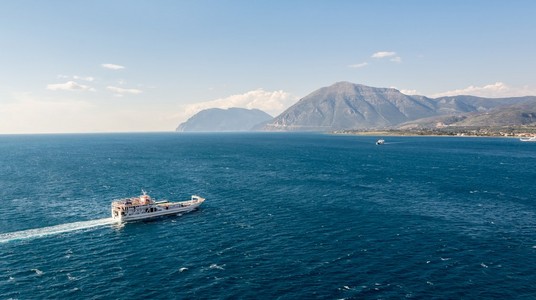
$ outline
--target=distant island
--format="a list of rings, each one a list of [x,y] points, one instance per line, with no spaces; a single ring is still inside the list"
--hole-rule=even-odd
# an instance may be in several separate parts
[[[218,132],[241,131],[252,131],[254,127],[264,122],[271,120],[272,116],[260,110],[256,109],[232,108],[225,109],[215,108],[206,109],[199,112],[177,127],[176,131],[181,132]]]

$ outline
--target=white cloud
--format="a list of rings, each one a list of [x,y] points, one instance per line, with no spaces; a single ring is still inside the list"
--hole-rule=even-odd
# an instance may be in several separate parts
[[[362,68],[368,65],[368,63],[366,62],[362,62],[364,63],[353,64],[348,66],[348,67],[353,68]]]
[[[112,86],[109,86],[106,88],[110,91],[114,92],[116,95],[117,96],[121,96],[125,94],[139,94],[143,92],[142,90],[136,89],[128,89],[117,87]]]
[[[124,69],[125,67],[120,65],[105,63],[107,64],[104,64],[100,65],[104,68],[113,70],[117,70]]]
[[[532,95],[536,95],[536,88],[532,88],[528,86],[518,87],[510,86],[502,82],[495,82],[497,83],[480,86],[476,86],[472,85],[462,89],[458,89],[440,93],[438,93],[431,96],[435,98],[445,96],[468,95],[493,98],[496,97],[514,97]]]
[[[78,84],[77,82],[73,81],[69,81],[65,83],[55,84],[48,84],[46,88],[46,89],[56,91],[60,90],[73,91],[94,91],[96,90],[86,85]]]
[[[396,54],[396,52],[390,51],[378,51],[380,52],[376,52],[371,55],[371,58],[380,59],[388,59],[392,62],[401,63],[402,61],[401,57]],[[370,64],[367,62],[363,62],[361,63],[360,63],[348,65],[348,67],[353,68],[362,68]]]
[[[381,58],[392,57],[396,55],[396,52],[382,51],[372,54],[371,58]]]
[[[388,58],[389,58],[389,61],[399,63],[403,62],[400,56],[398,56],[396,52],[388,51],[382,51],[371,54],[371,58],[381,59]]]
[[[198,112],[205,109],[212,108],[220,108],[224,109],[232,107],[235,107],[251,109],[259,109],[273,116],[276,116],[292,105],[297,101],[297,97],[281,90],[272,92],[261,89],[256,89],[243,94],[239,94],[204,102],[196,103],[187,105],[183,105],[180,109],[180,113],[173,116],[180,122],[183,122]]]
[[[420,94],[417,90],[413,89],[399,89],[396,87],[394,86],[389,87],[395,89],[396,89],[400,91],[402,93],[406,95],[420,95]]]
[[[406,95],[419,95],[419,92],[417,90],[401,89],[400,92]]]
[[[76,75],[72,76],[64,75],[58,75],[57,77],[60,79],[67,79],[80,80],[89,82],[93,82],[95,79],[94,77],[88,76],[85,77]]]
[[[75,75],[74,74],[73,79],[77,80],[81,80],[85,81],[92,82],[96,79],[95,78],[90,76],[83,77]]]

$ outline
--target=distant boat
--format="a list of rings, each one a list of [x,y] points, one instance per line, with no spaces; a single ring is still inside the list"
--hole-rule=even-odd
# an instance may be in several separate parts
[[[127,198],[113,201],[111,206],[112,218],[116,221],[122,222],[146,219],[160,216],[183,213],[191,211],[197,208],[205,199],[193,194],[190,200],[178,202],[160,201],[157,202],[143,191],[143,194],[138,197]]]
[[[386,142],[385,141],[384,139],[379,139],[378,141],[377,139],[376,145],[382,145]]]
[[[534,137],[524,138],[520,138],[520,141],[525,142],[536,142],[536,136]]]

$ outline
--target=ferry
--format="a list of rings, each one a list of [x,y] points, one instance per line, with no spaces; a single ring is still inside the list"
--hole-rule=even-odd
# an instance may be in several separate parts
[[[196,195],[192,195],[190,200],[175,202],[171,202],[166,200],[160,201],[156,201],[152,198],[143,190],[141,196],[114,200],[111,205],[111,209],[112,219],[118,222],[134,221],[147,219],[161,216],[185,213],[194,210],[205,201],[205,198]]]

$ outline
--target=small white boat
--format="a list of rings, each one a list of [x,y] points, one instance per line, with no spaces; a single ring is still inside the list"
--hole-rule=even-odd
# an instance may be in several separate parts
[[[119,222],[131,221],[147,219],[161,216],[170,215],[189,212],[195,209],[205,201],[205,198],[196,195],[192,195],[190,200],[178,202],[170,202],[166,200],[162,201],[156,201],[149,196],[144,190],[143,194],[138,197],[126,198],[113,201],[111,205],[111,213],[113,219]]]
[[[382,145],[386,142],[385,141],[384,139],[380,139],[376,141],[376,145]]]
[[[534,137],[524,138],[520,138],[520,141],[525,142],[536,142],[536,136]]]

